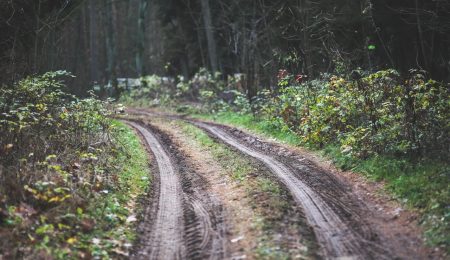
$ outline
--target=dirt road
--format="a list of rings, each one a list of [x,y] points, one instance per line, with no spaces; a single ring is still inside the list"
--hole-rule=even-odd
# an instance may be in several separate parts
[[[192,186],[191,179],[195,176],[183,176],[187,167],[180,164],[180,160],[176,156],[170,145],[161,133],[155,134],[155,129],[133,121],[125,121],[140,134],[151,151],[157,163],[158,187],[159,194],[153,198],[156,202],[148,205],[154,209],[147,210],[147,213],[154,212],[153,216],[144,216],[148,220],[144,225],[145,232],[141,235],[140,247],[135,255],[135,259],[171,259],[202,258],[219,259],[223,255],[222,228],[218,220],[221,212],[212,208],[219,208],[208,197],[202,189],[202,180],[197,181],[196,186]],[[211,220],[215,218],[215,223]]]
[[[346,180],[338,177],[296,152],[259,139],[251,135],[230,127],[194,120],[187,120],[192,124],[206,132],[210,137],[252,160],[259,161],[292,197],[294,202],[302,211],[310,228],[314,231],[314,242],[320,246],[320,252],[308,256],[330,259],[420,259],[438,258],[425,248],[415,223],[397,216],[392,217],[390,212],[375,210],[375,202],[366,200],[366,196],[356,192]],[[202,179],[193,167],[182,176],[176,164],[182,162],[183,166],[189,168],[186,155],[175,151],[176,155],[166,153],[176,146],[186,146],[183,141],[173,142],[174,136],[167,135],[156,129],[159,137],[155,137],[150,131],[153,127],[131,122],[130,124],[140,132],[152,150],[159,167],[160,189],[158,200],[157,213],[148,234],[150,239],[144,242],[143,255],[155,259],[201,258],[218,259],[230,257],[226,250],[230,245],[229,236],[223,235],[233,229],[232,225],[222,225],[231,223],[213,204],[224,206],[226,212],[235,205],[224,202],[226,195],[219,195],[217,187],[210,188],[212,184],[205,185],[210,179]],[[163,114],[155,114],[148,111],[132,110],[131,112],[148,118],[157,116],[167,121],[180,120],[176,115],[168,117]],[[215,220],[220,214],[224,219],[222,224],[217,225]],[[165,132],[174,132],[169,127],[165,126]],[[183,184],[186,179],[191,180],[188,185]],[[186,214],[186,209],[190,209],[190,213]],[[189,138],[183,135],[180,139]],[[384,207],[389,208],[386,201]]]
[[[272,157],[252,149],[240,143],[240,141],[234,138],[220,128],[196,121],[196,125],[206,130],[221,140],[242,152],[263,162],[281,181],[289,190],[293,195],[295,199],[303,208],[310,224],[314,227],[315,233],[319,243],[326,252],[326,255],[332,257],[341,257],[364,258],[370,251],[364,245],[364,239],[359,236],[349,227],[344,222],[341,218],[323,199],[304,183],[299,179],[295,175],[286,165]]]

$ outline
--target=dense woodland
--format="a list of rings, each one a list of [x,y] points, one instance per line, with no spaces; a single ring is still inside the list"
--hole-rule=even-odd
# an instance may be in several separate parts
[[[286,69],[292,73],[304,74],[313,77],[325,72],[336,72],[347,73],[359,67],[368,71],[390,68],[397,69],[404,77],[411,68],[426,70],[436,80],[448,81],[450,73],[450,3],[445,0],[404,0],[400,1],[366,0],[313,1],[309,0],[269,1],[258,0],[228,1],[188,0],[184,1],[136,0],[67,1],[47,0],[32,1],[20,0],[5,1],[0,2],[1,60],[1,82],[8,83],[26,75],[64,68],[77,76],[72,85],[74,93],[83,94],[96,82],[104,84],[117,77],[135,78],[142,75],[153,74],[190,77],[202,67],[221,72],[223,76],[241,73],[246,75],[245,86],[249,96],[255,95],[257,90],[276,85],[276,75],[279,69]]]

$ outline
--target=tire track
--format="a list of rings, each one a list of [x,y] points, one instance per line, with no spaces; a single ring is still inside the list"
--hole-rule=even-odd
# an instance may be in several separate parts
[[[152,207],[147,209],[148,217],[154,219],[147,220],[144,235],[141,240],[141,245],[135,258],[140,259],[223,259],[225,254],[225,224],[222,218],[222,204],[213,194],[209,193],[207,181],[193,170],[192,166],[186,159],[186,155],[180,151],[172,141],[170,136],[155,126],[139,122],[123,120],[129,125],[138,131],[151,150],[158,165],[158,176],[159,184],[156,190]]]
[[[243,144],[237,139],[218,127],[201,122],[195,121],[190,122],[200,128],[205,130],[228,145],[233,147],[241,152],[262,162],[270,169],[287,188],[291,193],[296,201],[303,209],[309,223],[313,228],[318,241],[326,258],[332,258],[369,259],[367,258],[386,259],[388,257],[385,251],[377,245],[370,241],[365,240],[360,234],[356,233],[326,201],[303,181],[298,178],[290,165],[283,162],[261,152],[255,150]]]
[[[159,168],[160,186],[158,198],[158,209],[150,236],[149,243],[141,254],[146,256],[145,259],[185,259],[186,251],[183,239],[184,231],[184,227],[182,199],[182,188],[178,177],[171,162],[170,157],[153,134],[148,130],[135,122],[127,121],[125,122],[134,128],[141,134],[153,153],[156,159]]]
[[[349,177],[336,176],[326,167],[318,166],[314,160],[314,155],[312,161],[308,156],[263,140],[232,127],[190,119],[185,116],[171,114],[140,109],[130,109],[131,113],[175,120],[180,120],[193,124],[207,132],[211,137],[260,162],[268,168],[293,196],[307,218],[308,223],[316,235],[316,240],[320,245],[321,249],[319,254],[324,258],[332,259],[336,258],[341,259],[442,259],[435,252],[424,246],[421,231],[417,228],[414,214],[403,214],[397,219],[397,213],[393,213],[400,205],[391,203],[391,199],[387,198],[376,201],[372,195],[375,191],[366,187],[367,183],[353,180]],[[213,128],[216,133],[207,128]],[[304,194],[295,190],[300,189]],[[306,207],[317,208],[311,210]]]

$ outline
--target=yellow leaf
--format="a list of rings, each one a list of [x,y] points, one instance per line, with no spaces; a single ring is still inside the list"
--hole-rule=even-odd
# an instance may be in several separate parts
[[[74,237],[70,237],[72,238],[67,239],[67,243],[72,245],[73,244],[77,242],[77,239]]]
[[[35,239],[32,235],[28,234],[27,234],[29,239],[33,242],[35,241]]]
[[[57,202],[61,201],[61,198],[58,196],[54,197],[53,197],[48,200],[48,202]]]

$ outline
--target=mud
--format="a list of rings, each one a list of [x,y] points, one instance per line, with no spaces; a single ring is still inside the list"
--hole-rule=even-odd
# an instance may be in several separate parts
[[[195,141],[183,131],[178,123],[155,119],[154,122],[164,131],[170,134],[171,139],[188,156],[189,160],[195,162],[197,172],[206,178],[210,184],[210,192],[217,195],[224,204],[225,220],[227,228],[226,258],[255,258],[262,257],[254,254],[262,238],[266,241],[270,241],[270,246],[276,250],[294,258],[311,259],[317,258],[318,246],[314,243],[315,239],[313,231],[306,223],[306,219],[303,213],[287,190],[283,189],[271,173],[256,160],[248,160],[253,169],[244,181],[231,179],[232,171],[227,170],[231,161],[218,161],[212,157],[211,150],[205,147],[199,147]],[[261,182],[269,180],[278,188],[282,188],[276,194],[260,189]],[[255,228],[255,224],[263,219],[264,227]]]
[[[155,127],[131,121],[125,122],[136,129],[143,137],[154,156],[158,165],[157,177],[159,193],[153,197],[153,203],[149,204],[144,221],[141,225],[141,234],[134,259],[222,259],[224,254],[223,239],[224,228],[222,224],[222,210],[220,202],[211,198],[205,190],[206,182],[192,170],[186,162],[183,155],[172,145],[170,139]]]
[[[322,247],[322,254],[327,258],[378,259],[424,259],[437,258],[428,250],[424,249],[422,241],[417,235],[404,230],[395,229],[395,235],[383,226],[375,215],[380,215],[380,212],[375,212],[369,208],[365,202],[353,192],[352,188],[327,170],[322,168],[294,151],[261,140],[236,129],[220,125],[194,121],[193,123],[224,143],[248,156],[255,158],[261,161],[285,184],[304,211],[310,224],[314,229],[319,243]]]
[[[192,123],[206,132],[213,138],[227,145],[250,159],[259,161],[272,172],[273,177],[279,180],[290,193],[302,210],[314,232],[317,240],[321,247],[321,258],[336,259],[443,259],[442,254],[425,246],[416,220],[417,215],[407,210],[402,209],[400,205],[386,195],[382,196],[378,194],[382,187],[382,183],[368,183],[362,176],[352,173],[344,173],[336,169],[328,163],[319,162],[315,156],[302,150],[263,140],[259,138],[232,127],[195,120],[187,120],[183,117],[163,113],[155,114],[151,111],[143,110],[136,110],[132,112],[149,116],[177,120],[181,119]]]

